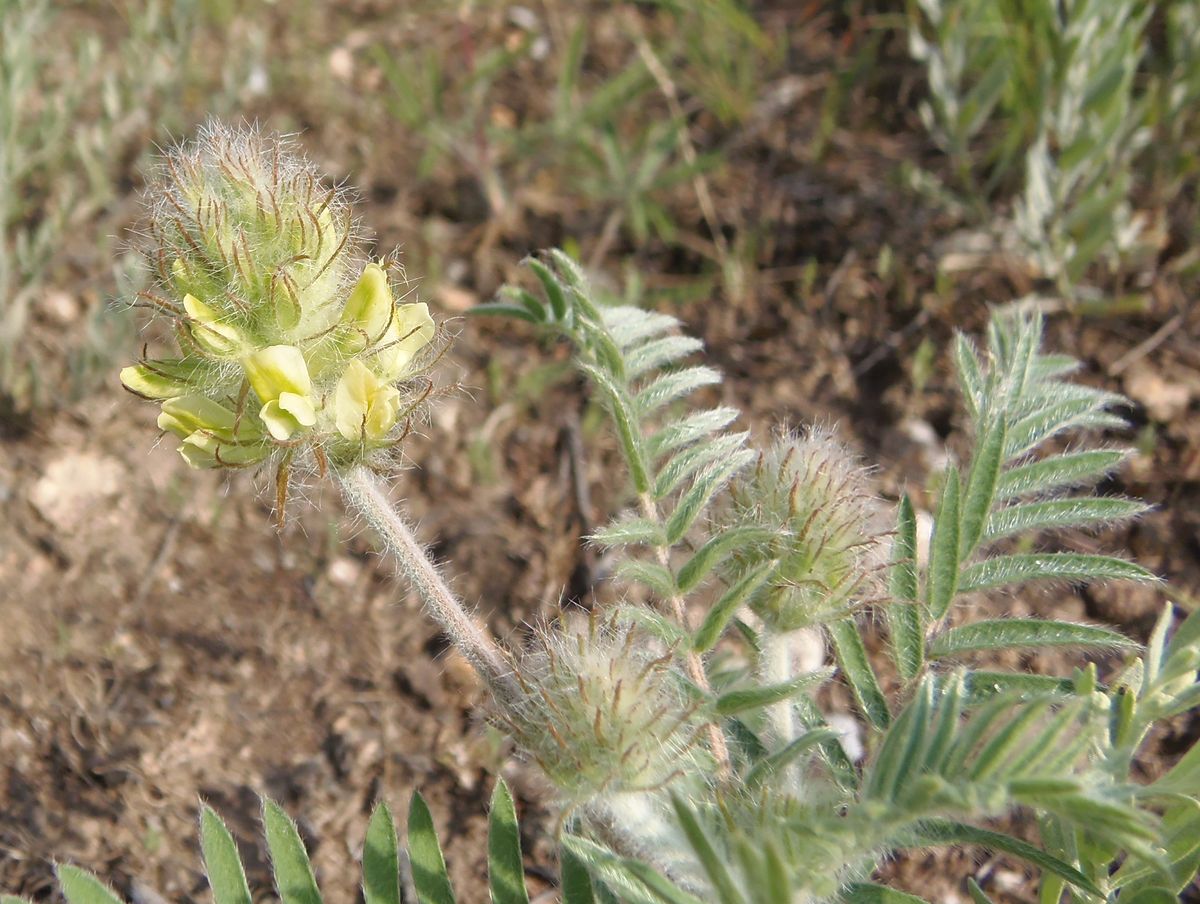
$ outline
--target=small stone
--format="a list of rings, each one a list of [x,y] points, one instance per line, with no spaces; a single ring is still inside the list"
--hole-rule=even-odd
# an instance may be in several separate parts
[[[1131,370],[1124,380],[1125,392],[1133,399],[1143,405],[1151,419],[1161,423],[1170,423],[1185,412],[1191,400],[1191,389],[1186,385],[1165,380],[1161,375],[1148,367],[1139,367]]]
[[[106,501],[116,496],[122,490],[124,470],[115,458],[87,453],[69,453],[52,461],[30,491],[30,501],[38,512],[55,528],[65,533],[73,532]]]
[[[328,568],[328,576],[331,583],[338,586],[349,587],[356,583],[361,572],[359,565],[353,558],[346,556],[339,556],[332,561]]]
[[[477,294],[469,290],[445,282],[437,288],[436,297],[441,307],[448,311],[459,313],[469,310],[479,304],[479,298]]]
[[[77,321],[80,313],[80,306],[77,299],[66,291],[51,289],[44,294],[40,308],[42,312],[54,325],[67,326]]]
[[[348,82],[352,79],[354,72],[354,57],[350,50],[342,45],[331,50],[328,61],[330,73],[341,81]]]

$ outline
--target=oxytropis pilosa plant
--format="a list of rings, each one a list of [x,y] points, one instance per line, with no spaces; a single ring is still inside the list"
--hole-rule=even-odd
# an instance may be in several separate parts
[[[1098,528],[1140,515],[1139,501],[1083,491],[1119,467],[1128,450],[1082,443],[1083,431],[1121,430],[1120,397],[1067,380],[1077,362],[1041,351],[1042,320],[1022,309],[995,312],[983,351],[959,334],[952,353],[971,432],[970,457],[948,464],[924,497],[933,527],[926,556],[919,553],[917,508],[907,494],[886,505],[862,464],[827,430],[783,433],[758,451],[730,407],[689,410],[682,400],[722,379],[712,368],[686,363],[702,347],[671,316],[596,301],[579,266],[561,251],[527,261],[541,294],[511,287],[482,312],[523,320],[572,346],[574,361],[611,417],[628,472],[628,505],[591,540],[610,551],[619,579],[644,586],[646,602],[560,617],[535,629],[522,649],[508,650],[478,624],[447,587],[378,477],[427,388],[419,375],[435,355],[437,331],[424,304],[396,304],[386,267],[361,256],[348,203],[282,141],[211,125],[196,143],[170,154],[152,193],[151,253],[162,284],[142,299],[173,321],[179,355],[142,361],[121,372],[126,388],[162,404],[159,422],[192,467],[274,467],[282,506],[294,468],[330,474],[419,592],[431,614],[492,691],[491,722],[508,732],[561,811],[563,900],[741,904],[920,900],[871,882],[883,858],[906,848],[968,843],[1025,860],[1041,872],[1041,901],[1156,903],[1177,895],[1200,864],[1200,754],[1195,749],[1151,785],[1134,780],[1133,761],[1153,725],[1200,703],[1200,615],[1177,622],[1168,604],[1146,648],[1105,627],[1050,619],[972,618],[963,597],[1038,581],[1155,580],[1146,570],[1116,557],[1037,547],[1048,530]],[[525,904],[512,800],[499,782],[492,817],[491,892],[498,904]],[[283,812],[268,803],[263,822],[284,901],[318,900],[303,846]],[[416,796],[409,817],[410,883],[421,904],[453,901],[427,809]],[[368,904],[398,903],[396,837],[389,812],[373,817],[364,852]],[[216,815],[204,812],[201,839],[218,904],[249,902],[235,848]],[[1037,675],[989,668],[997,651],[1072,647],[1085,656],[1069,674]],[[61,875],[72,904],[96,904],[95,887],[70,870]],[[818,688],[843,682],[856,713],[830,713]],[[1018,838],[1002,820],[1022,815],[1029,833]]]

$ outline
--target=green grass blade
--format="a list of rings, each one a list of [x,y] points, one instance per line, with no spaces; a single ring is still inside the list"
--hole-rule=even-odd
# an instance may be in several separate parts
[[[960,481],[957,469],[951,466],[947,472],[941,500],[937,512],[930,548],[930,560],[928,578],[928,600],[930,615],[936,621],[946,616],[958,588],[959,570]]]
[[[369,822],[364,844],[363,859],[363,889],[366,904],[400,904],[398,840],[392,814],[386,803],[380,802],[376,807]]]
[[[1054,647],[1076,647],[1105,649],[1138,648],[1138,644],[1116,631],[1103,627],[1050,620],[1020,619],[999,619],[984,621],[949,629],[933,640],[928,653],[932,658],[939,658],[984,650]]]
[[[455,897],[448,875],[440,844],[428,806],[419,792],[414,792],[411,798],[407,824],[408,838],[408,851],[412,872],[413,882],[420,904],[455,904]]]
[[[962,574],[960,589],[964,592],[1038,580],[1083,581],[1122,580],[1153,582],[1158,580],[1150,571],[1128,561],[1106,556],[1070,553],[1049,553],[1045,554],[1016,554],[992,558],[967,567]]]
[[[60,864],[55,868],[60,888],[68,904],[123,904],[120,898],[104,883],[91,873],[70,865]]]
[[[310,860],[294,823],[278,804],[269,799],[264,799],[262,817],[265,837],[271,858],[276,888],[283,904],[322,904],[321,896],[314,877]]]
[[[853,619],[844,619],[827,626],[834,643],[837,659],[852,690],[859,707],[872,726],[880,730],[886,729],[891,720],[889,708],[874,672],[858,629]]]
[[[218,815],[209,806],[204,806],[201,811],[200,826],[200,843],[205,870],[212,892],[214,904],[251,904],[252,898],[234,839]]]
[[[513,800],[507,785],[502,779],[498,779],[493,793],[489,818],[488,851],[488,869],[489,885],[493,904],[528,904],[529,900],[526,890],[518,824]]]

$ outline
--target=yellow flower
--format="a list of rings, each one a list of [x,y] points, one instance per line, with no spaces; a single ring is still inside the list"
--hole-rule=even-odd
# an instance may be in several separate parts
[[[398,380],[406,374],[418,352],[432,340],[436,328],[425,303],[395,305],[386,273],[378,263],[370,263],[365,268],[349,298],[342,315],[342,322],[356,333],[347,343],[352,354],[369,347],[373,349],[371,357],[374,368],[387,383]]]
[[[395,387],[382,381],[358,359],[352,359],[337,386],[335,398],[336,423],[338,431],[347,439],[353,441],[371,441],[385,438],[397,421],[400,402],[400,393]]]
[[[316,422],[316,408],[312,398],[312,382],[302,352],[294,346],[278,345],[267,347],[243,358],[243,366],[251,386],[263,404],[259,415],[274,439],[285,441],[303,427],[313,427]]]
[[[184,299],[184,307],[189,320],[189,330],[192,337],[204,351],[218,357],[235,357],[240,351],[244,344],[243,338],[236,328],[220,319],[218,312],[192,295],[188,293]]]
[[[256,429],[238,420],[234,411],[204,396],[190,395],[164,401],[158,420],[159,428],[183,439],[178,451],[193,468],[208,468],[248,465],[262,461],[269,453],[269,449]]]

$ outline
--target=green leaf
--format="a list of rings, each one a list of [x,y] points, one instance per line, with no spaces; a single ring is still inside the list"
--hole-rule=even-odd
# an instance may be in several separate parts
[[[677,583],[680,593],[687,594],[692,590],[718,565],[735,552],[769,540],[774,536],[774,532],[764,528],[752,527],[737,527],[726,530],[710,538],[680,569],[677,576]]]
[[[264,799],[262,816],[265,836],[272,863],[276,888],[283,904],[322,904],[322,899],[313,874],[311,864],[294,823],[278,804],[269,799]]]
[[[455,904],[455,899],[438,838],[428,806],[419,792],[414,792],[411,799],[407,823],[408,837],[408,852],[411,865],[413,882],[420,904]]]
[[[1003,460],[1003,450],[1006,433],[1006,419],[1003,414],[995,418],[978,442],[968,478],[962,506],[958,557],[960,562],[969,558],[978,545],[994,501],[995,491]]]
[[[983,401],[987,394],[986,386],[979,359],[971,342],[963,333],[956,331],[953,350],[956,372],[959,379],[960,387],[970,416],[973,421],[978,419]]]
[[[926,904],[925,899],[874,883],[855,883],[846,887],[841,894],[841,900],[847,904]]]
[[[664,599],[669,599],[675,595],[676,590],[673,576],[669,570],[658,563],[635,559],[628,559],[619,563],[616,572],[623,580],[634,581],[644,584],[652,590],[655,594]]]
[[[528,904],[529,899],[526,891],[518,825],[513,799],[505,782],[498,778],[492,798],[489,819],[488,852],[488,864],[489,884],[493,904]]]
[[[1104,449],[1058,455],[1012,468],[1002,473],[997,485],[997,499],[1002,500],[1025,495],[1040,494],[1082,485],[1096,481],[1115,470],[1129,454],[1131,450],[1119,449]]]
[[[1047,694],[1072,695],[1075,691],[1074,684],[1070,679],[1024,673],[1010,673],[982,670],[972,670],[967,675],[969,698],[972,704],[978,704],[998,695],[1041,696]]]
[[[916,566],[916,517],[910,498],[905,494],[899,503],[897,533],[893,546],[890,589],[894,602],[886,608],[893,659],[902,678],[909,681],[921,671],[924,655],[924,630],[920,608],[917,604],[919,590]]]
[[[723,904],[745,904],[745,900],[725,865],[718,855],[690,807],[673,793],[671,799],[677,819],[699,861]]]
[[[723,717],[743,712],[747,710],[764,707],[789,699],[797,694],[820,685],[832,676],[832,669],[821,669],[814,672],[800,675],[788,681],[776,684],[762,685],[722,693],[716,700],[714,708],[716,714]]]
[[[677,335],[670,335],[653,340],[630,350],[626,355],[626,373],[628,379],[634,380],[648,373],[676,363],[689,356],[702,350],[705,345],[702,341],[691,336]]]
[[[613,521],[598,530],[589,538],[592,542],[608,547],[631,545],[659,546],[665,544],[665,534],[661,525],[648,519],[637,517],[628,517]]]
[[[646,442],[647,455],[652,458],[657,458],[698,441],[723,429],[739,417],[741,412],[731,407],[721,407],[695,412],[679,420],[665,425]]]
[[[991,558],[970,566],[963,571],[960,588],[964,592],[1036,580],[1088,581],[1111,580],[1125,580],[1154,582],[1158,579],[1150,572],[1138,565],[1119,559],[1105,556],[1070,553],[1047,553],[1043,554],[1016,554]]]
[[[901,712],[886,734],[875,761],[871,766],[865,789],[865,797],[892,802],[899,794],[904,780],[921,760],[920,752],[927,740],[932,740],[934,735],[927,733],[935,690],[934,680],[926,679],[911,702]]]
[[[1083,497],[1028,503],[1012,506],[991,513],[983,538],[987,543],[1021,532],[1070,527],[1106,526],[1144,513],[1149,507],[1139,501],[1120,498],[1092,498]]]
[[[879,730],[886,729],[891,720],[887,701],[880,688],[857,626],[853,619],[843,619],[829,625],[828,630],[833,640],[838,661],[849,684],[860,709],[872,725]]]
[[[606,884],[618,891],[622,902],[645,902],[673,904],[704,904],[699,899],[678,888],[647,865],[620,858],[607,849],[589,840],[568,834],[563,836],[563,844]]]
[[[214,904],[251,904],[252,899],[235,841],[219,816],[209,806],[202,806],[200,821],[200,841],[205,870],[212,892]]]
[[[654,493],[656,498],[660,499],[672,493],[682,482],[715,462],[725,460],[744,446],[749,434],[745,432],[722,435],[682,450],[670,458],[660,471],[655,481]]]
[[[110,888],[91,873],[70,865],[60,864],[55,868],[61,891],[69,904],[124,904],[121,900]]]
[[[650,489],[650,481],[642,451],[640,437],[632,411],[631,403],[625,394],[602,369],[581,363],[580,368],[606,398],[608,409],[613,418],[632,481],[637,492],[644,493]]]
[[[941,500],[938,508],[930,546],[930,559],[928,579],[928,597],[930,614],[934,620],[939,620],[946,615],[957,591],[959,566],[960,482],[957,469],[951,466],[947,472]]]
[[[369,822],[364,844],[363,858],[364,896],[366,904],[401,904],[399,881],[398,841],[392,814],[386,803],[380,802],[375,808]]]
[[[723,488],[733,476],[757,457],[753,450],[742,449],[730,455],[724,462],[715,463],[698,476],[690,489],[682,496],[667,522],[667,535],[668,543],[673,545],[682,539],[715,494]]]
[[[1025,842],[1002,833],[951,821],[939,820],[929,820],[922,823],[917,834],[923,844],[947,845],[952,844],[972,844],[1010,854],[1058,876],[1090,894],[1103,898],[1103,892],[1085,875],[1068,863]]]
[[[503,316],[521,320],[531,323],[537,324],[542,321],[530,313],[528,309],[520,305],[501,302],[488,302],[490,303],[475,306],[468,311],[469,316]]]
[[[934,658],[953,656],[976,651],[1069,646],[1106,649],[1137,648],[1138,644],[1120,633],[1103,627],[1048,620],[1024,619],[987,620],[949,629],[934,639],[929,650],[929,655]]]
[[[781,749],[762,758],[746,774],[745,783],[748,788],[758,787],[772,776],[780,773],[808,751],[826,744],[840,744],[836,732],[826,728],[810,729]]]
[[[1100,409],[1095,398],[1068,398],[1021,418],[1011,425],[1006,438],[1004,450],[1004,460],[1010,460],[1029,452],[1045,440],[1067,429],[1074,428],[1107,429],[1119,429],[1124,427],[1126,422],[1118,416],[1109,414]]]
[[[975,904],[994,904],[978,884],[973,877],[968,877],[968,891],[974,903]]]
[[[719,372],[706,366],[695,366],[664,374],[651,382],[643,389],[639,391],[634,399],[635,408],[640,415],[645,416],[654,412],[665,405],[704,387],[719,384],[722,378]]]
[[[562,898],[562,904],[594,904],[594,899],[592,883],[587,869],[583,862],[567,847],[563,846],[560,850],[560,863]]]
[[[561,322],[566,319],[567,305],[561,284],[548,268],[540,261],[533,257],[527,257],[524,262],[534,273],[543,286],[556,320]]]
[[[627,348],[678,327],[679,323],[678,319],[669,315],[648,311],[632,306],[625,305],[605,308],[602,313],[602,322],[615,342],[622,348]]]
[[[1173,891],[1160,887],[1148,887],[1140,889],[1130,896],[1122,895],[1120,899],[1121,904],[1179,904],[1179,899]]]
[[[715,645],[739,607],[749,599],[774,573],[777,563],[772,561],[753,567],[732,585],[712,607],[695,633],[692,644],[694,650],[701,652],[707,651]]]

